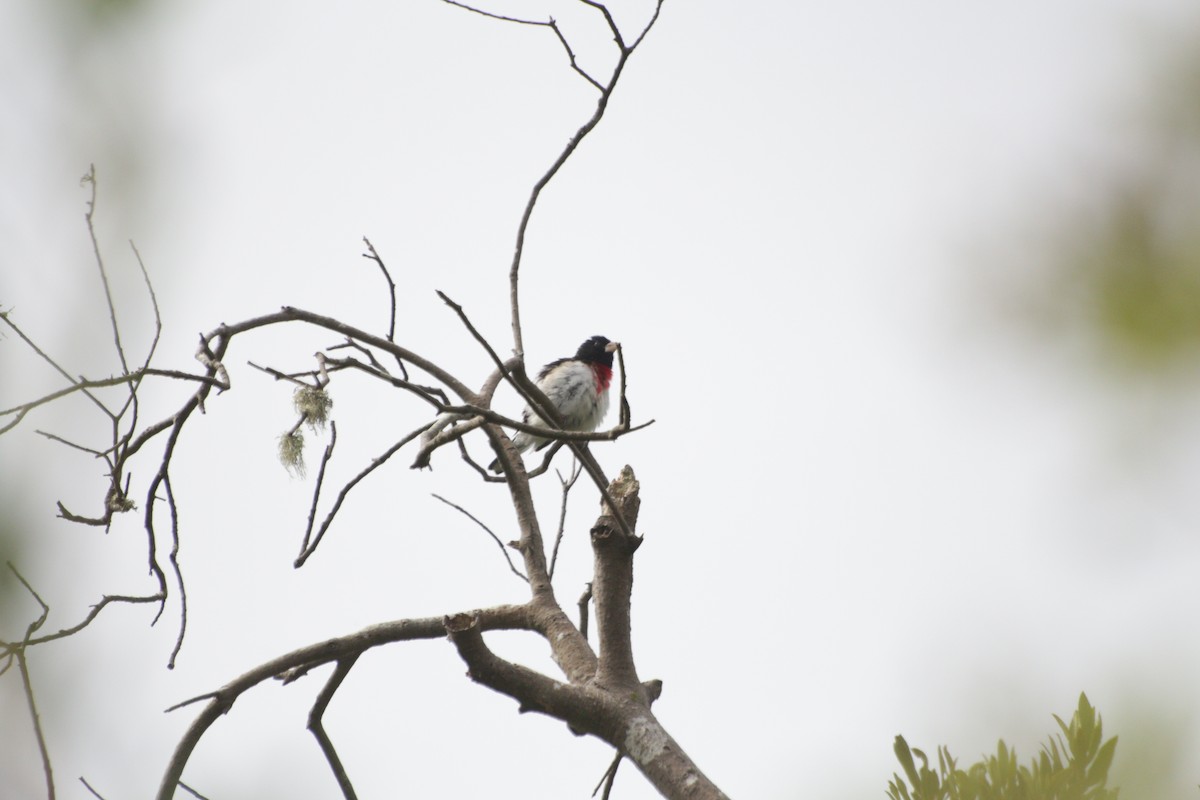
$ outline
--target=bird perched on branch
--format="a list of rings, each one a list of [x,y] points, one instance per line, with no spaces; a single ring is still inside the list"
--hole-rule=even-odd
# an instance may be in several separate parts
[[[602,336],[593,336],[580,345],[574,357],[559,359],[547,364],[537,376],[536,385],[550,401],[561,418],[564,430],[590,432],[596,429],[609,408],[609,389],[612,377],[613,355],[620,345]],[[551,440],[519,431],[511,440],[520,453],[533,448],[539,450],[547,446]],[[522,418],[528,424],[543,427],[555,427],[545,421],[527,405]],[[499,474],[503,470],[498,459],[492,461],[488,468]]]

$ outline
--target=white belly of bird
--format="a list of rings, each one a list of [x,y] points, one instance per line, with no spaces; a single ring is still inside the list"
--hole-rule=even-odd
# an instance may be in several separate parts
[[[607,412],[609,404],[608,391],[601,393],[597,391],[595,374],[590,366],[577,361],[559,366],[539,382],[539,387],[559,412],[565,430],[594,431]],[[531,419],[532,424],[547,425],[535,415]]]

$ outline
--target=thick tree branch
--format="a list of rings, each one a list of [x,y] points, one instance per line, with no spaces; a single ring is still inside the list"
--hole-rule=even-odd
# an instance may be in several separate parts
[[[608,691],[596,684],[564,684],[534,671],[501,658],[491,651],[483,640],[481,619],[472,614],[460,614],[446,618],[446,628],[460,656],[467,665],[472,680],[515,699],[522,712],[534,711],[562,720],[576,733],[596,735],[633,761],[660,793],[671,800],[727,800],[726,796],[699,769],[652,714],[644,694]]]
[[[595,602],[596,626],[599,643],[599,659],[596,680],[598,684],[613,690],[627,690],[640,685],[632,655],[630,610],[633,579],[633,556],[642,540],[625,529],[634,529],[640,505],[639,485],[631,468],[627,465],[609,487],[613,507],[602,504],[602,512],[591,531],[595,568],[592,590]],[[618,525],[616,514],[625,520],[626,526]]]
[[[557,681],[528,668],[502,659],[488,648],[482,637],[480,620],[475,614],[458,614],[445,618],[445,628],[463,660],[468,665],[468,676],[473,680],[518,700],[521,713],[535,711],[569,721],[569,716],[578,716],[577,704],[583,698],[577,687]]]

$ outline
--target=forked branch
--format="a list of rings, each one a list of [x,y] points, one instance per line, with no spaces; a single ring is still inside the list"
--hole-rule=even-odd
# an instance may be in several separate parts
[[[546,171],[534,184],[518,225],[515,247],[510,269],[510,297],[511,323],[515,353],[523,359],[525,351],[520,320],[519,287],[519,275],[527,229],[535,206],[542,192],[575,151],[586,136],[599,124],[605,113],[608,103],[628,60],[657,21],[664,0],[656,0],[652,16],[631,45],[627,45],[610,12],[604,4],[590,0],[580,0],[587,5],[600,11],[613,35],[619,52],[616,63],[606,80],[597,80],[578,66],[574,51],[553,18],[539,21],[510,17],[483,10],[458,0],[443,0],[449,4],[495,19],[518,24],[543,26],[551,29],[567,51],[573,69],[587,80],[600,93],[593,113],[574,134]]]

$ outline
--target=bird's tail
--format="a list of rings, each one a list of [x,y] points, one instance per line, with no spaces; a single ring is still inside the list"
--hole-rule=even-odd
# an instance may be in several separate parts
[[[534,437],[523,432],[519,432],[511,438],[514,446],[519,452],[523,453],[536,445],[540,448],[546,444],[549,440],[544,440],[540,437]],[[488,469],[496,474],[500,474],[503,470],[497,457],[488,465]]]

